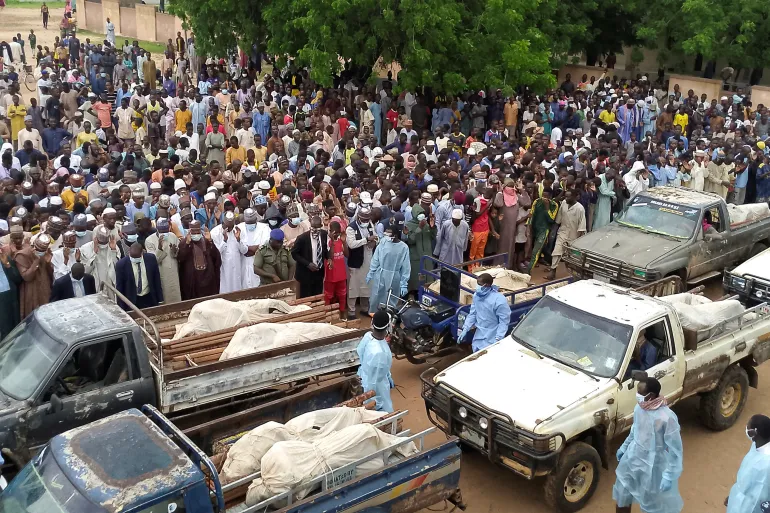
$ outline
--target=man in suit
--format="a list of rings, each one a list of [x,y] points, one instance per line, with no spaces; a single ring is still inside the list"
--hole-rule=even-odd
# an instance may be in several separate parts
[[[328,235],[326,231],[321,229],[322,223],[320,216],[315,216],[310,220],[311,226],[310,231],[303,233],[296,238],[291,253],[297,264],[295,276],[300,286],[300,298],[323,294],[324,270],[324,263],[328,256]]]
[[[149,253],[143,253],[143,249],[140,243],[136,242],[129,247],[129,254],[118,261],[115,268],[116,276],[116,289],[137,307],[141,309],[156,306],[163,301],[163,295],[159,268],[156,257]],[[118,298],[118,303],[125,311],[130,308]]]
[[[80,261],[73,264],[70,272],[54,281],[52,288],[49,302],[79,297],[82,297],[96,293],[95,282],[93,276],[85,273],[85,267]]]

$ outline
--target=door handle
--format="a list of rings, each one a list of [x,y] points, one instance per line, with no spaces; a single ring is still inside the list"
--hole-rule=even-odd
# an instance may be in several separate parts
[[[659,380],[666,376],[668,374],[667,371],[661,370],[654,374],[654,378],[657,380]]]
[[[115,397],[119,400],[130,399],[131,399],[134,393],[134,391],[124,391],[126,392],[121,392],[117,393]]]

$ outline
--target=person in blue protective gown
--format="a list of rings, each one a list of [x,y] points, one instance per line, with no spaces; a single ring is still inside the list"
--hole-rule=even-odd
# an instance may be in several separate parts
[[[476,328],[472,343],[473,352],[477,352],[504,338],[508,329],[510,318],[510,307],[504,295],[500,293],[498,287],[493,285],[493,277],[487,273],[483,273],[477,279],[477,287],[473,297],[470,311],[465,321],[458,339],[459,344],[466,338],[471,329]]]
[[[389,290],[396,297],[406,296],[408,289],[408,282],[411,270],[408,245],[400,240],[399,233],[394,231],[392,227],[385,228],[383,239],[377,246],[372,257],[369,271],[366,277],[366,283],[370,284],[371,289],[369,305],[369,311],[370,315],[374,314],[378,309],[380,305],[387,302]]]
[[[393,405],[391,400],[390,391],[394,386],[391,374],[392,354],[386,338],[390,325],[390,318],[387,312],[381,310],[375,313],[372,322],[372,331],[367,332],[360,341],[357,350],[360,362],[358,373],[364,392],[375,391],[375,410],[393,413]]]
[[[630,513],[632,503],[638,503],[643,513],[679,513],[683,507],[683,502],[677,486],[677,482],[683,470],[683,451],[679,424],[676,416],[666,404],[665,397],[660,395],[661,385],[655,378],[647,378],[639,382],[637,389],[637,404],[634,410],[634,422],[629,436],[617,451],[618,465],[616,472],[616,480],[613,490],[613,498],[617,503],[617,513]]]
[[[755,415],[749,420],[746,430],[747,437],[752,441],[752,445],[742,462],[737,474],[736,483],[732,486],[729,496],[726,501],[727,513],[764,513],[770,510],[770,418],[763,415]]]

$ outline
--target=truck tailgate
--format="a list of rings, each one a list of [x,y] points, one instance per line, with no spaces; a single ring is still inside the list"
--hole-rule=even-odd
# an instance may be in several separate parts
[[[172,412],[217,401],[221,399],[254,392],[322,375],[340,372],[352,372],[359,364],[356,348],[364,331],[356,330],[348,333],[289,346],[177,371],[163,373],[163,380],[160,387],[160,402],[164,413]]]

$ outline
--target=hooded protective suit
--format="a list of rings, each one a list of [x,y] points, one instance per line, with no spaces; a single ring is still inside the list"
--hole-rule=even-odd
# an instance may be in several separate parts
[[[762,513],[762,503],[770,500],[770,446],[766,445],[758,449],[753,442],[751,447],[742,462],[737,474],[736,482],[730,491],[726,513]]]
[[[357,350],[360,362],[360,366],[358,372],[364,392],[375,391],[375,410],[389,412],[394,412],[390,394],[390,390],[394,385],[391,375],[392,354],[387,341],[374,338],[371,332],[367,332],[360,341]]]
[[[511,312],[509,304],[496,285],[477,288],[472,301],[470,312],[465,321],[457,341],[462,341],[470,330],[475,327],[476,329],[472,344],[474,352],[481,350],[505,337],[509,324]]]
[[[404,296],[407,292],[407,287],[411,269],[408,246],[400,240],[390,240],[386,238],[380,241],[374,252],[366,279],[366,283],[370,284],[371,288],[369,307],[369,313],[377,312],[380,304],[386,303],[389,290],[397,297]]]

